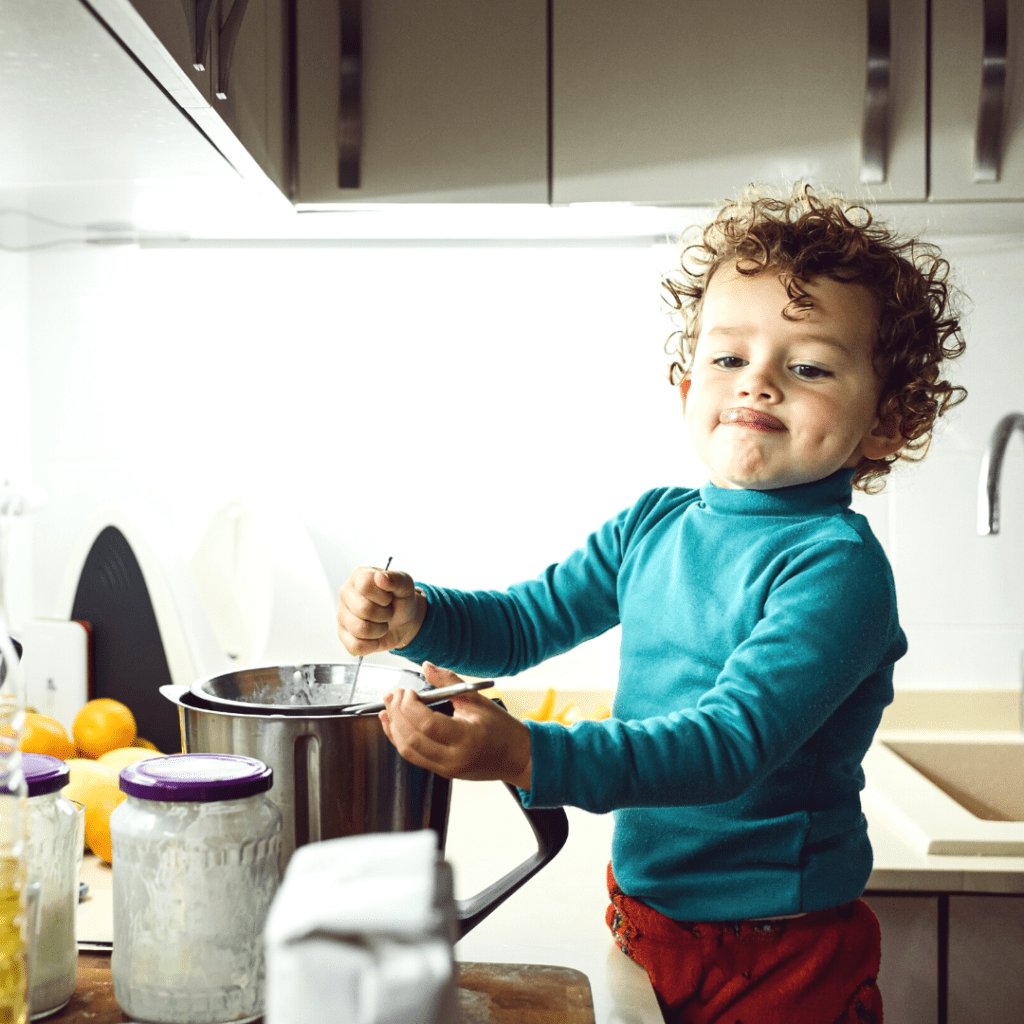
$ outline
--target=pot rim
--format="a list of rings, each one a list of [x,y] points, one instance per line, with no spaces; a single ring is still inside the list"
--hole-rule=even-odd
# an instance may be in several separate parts
[[[261,673],[275,674],[280,678],[289,673],[320,674],[340,669],[346,677],[356,672],[371,677],[384,674],[396,676],[395,685],[387,685],[380,689],[380,696],[396,688],[402,676],[408,677],[408,686],[417,690],[430,688],[422,674],[410,667],[374,664],[358,668],[357,663],[312,662],[296,664],[273,664],[253,666],[217,673],[199,678],[186,688],[198,703],[199,710],[221,710],[228,713],[264,717],[351,717],[344,709],[366,703],[366,696],[341,703],[296,704],[292,703],[266,703],[228,698],[211,691],[218,682]]]

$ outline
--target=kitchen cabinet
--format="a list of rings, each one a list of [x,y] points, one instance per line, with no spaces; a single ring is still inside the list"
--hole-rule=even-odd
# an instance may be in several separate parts
[[[1024,1004],[1024,898],[1014,895],[891,893],[869,893],[866,899],[878,917],[882,931],[882,956],[879,984],[883,997],[886,1022],[894,1024],[1018,1024]]]
[[[1024,1015],[1024,898],[1008,896],[957,895],[949,898],[949,959],[948,1024],[1017,1024]]]
[[[974,165],[984,65],[997,66],[1001,33],[990,17],[999,0],[852,0],[823,9],[819,0],[752,5],[748,0],[650,0],[624,7],[619,0],[552,0],[549,14],[539,0],[481,7],[470,0],[371,2],[363,4],[360,179],[358,187],[338,186],[339,20],[336,0],[316,0],[299,8],[299,202],[315,204],[375,201],[545,202],[565,203],[616,202],[711,205],[747,181],[785,183],[803,177],[876,202],[1024,199],[1024,75],[1016,68],[1024,54],[1024,1],[1007,0],[1005,93],[990,81],[997,170],[978,181]],[[888,93],[879,90],[880,67],[888,69]],[[876,119],[874,100],[888,113]]]
[[[891,0],[891,97],[885,183],[860,187],[867,73],[869,4],[866,0],[823,5],[817,0],[753,5],[745,0],[651,0],[625,7],[614,0],[554,0],[552,34],[552,189],[554,202],[609,201],[713,204],[747,182],[779,182],[804,177],[860,194],[891,200],[923,200],[926,190],[926,0]]]
[[[1024,1],[1005,0],[1005,25],[992,15],[1003,4],[973,0],[932,0],[932,14],[930,171],[932,200],[1021,199],[1024,195]],[[992,138],[995,177],[976,167],[981,103],[983,62],[987,64],[993,116],[989,131]],[[1005,63],[1002,84],[999,66],[1003,59]]]
[[[615,0],[553,0],[552,193],[554,202],[607,201],[713,203],[745,182],[784,182],[803,177],[876,201],[1020,200],[1024,195],[1024,4],[1019,0],[930,0],[931,32],[926,0],[866,0],[828,5],[827,17],[817,0],[757,5],[740,0],[701,0],[683,5],[669,0],[648,0],[625,11]],[[864,178],[868,68],[888,59],[890,96],[884,183]],[[987,175],[975,168],[984,62],[994,165]],[[890,32],[883,32],[886,8],[891,12]]]
[[[326,0],[305,0],[297,6],[298,100],[296,201],[310,205],[370,202],[546,202],[548,197],[547,136],[547,45],[545,0],[481,3],[476,0],[370,0],[361,4]],[[346,166],[344,186],[339,175],[339,117],[357,155]],[[342,95],[352,102],[343,116],[340,111]],[[346,33],[341,32],[342,15],[347,17]],[[338,61],[344,44],[348,56]],[[342,63],[347,75],[343,91]]]
[[[197,104],[202,103],[183,73],[167,74],[159,85],[127,50],[122,36],[111,33],[93,8],[75,0],[48,0],[44,3],[0,0],[0,205],[8,214],[0,220],[0,239],[9,245],[44,244],[104,230],[106,224],[119,234],[124,226],[156,224],[162,231],[175,223],[178,209],[185,217],[216,195],[222,209],[265,207],[272,188],[280,204],[289,205],[253,162],[253,177],[261,175],[268,192],[262,195],[239,176],[242,157],[232,165],[211,142],[167,95]],[[137,40],[140,50],[155,43],[151,33]],[[112,7],[108,0],[94,0],[98,6]]]
[[[936,1024],[939,1018],[939,898],[934,895],[905,895],[869,894],[865,899],[878,917],[882,934],[882,953],[878,984],[882,995],[885,1020],[891,1024]]]
[[[291,73],[289,64],[292,48],[289,0],[130,0],[91,0],[90,6],[142,66],[239,172],[267,197],[278,202],[291,191],[291,167],[289,150]]]
[[[876,12],[887,5],[868,2],[831,5],[826,20],[814,0],[789,0],[784,7],[751,5],[739,0],[682,5],[666,0],[650,0],[623,17],[613,0],[555,0],[553,30],[553,201],[620,200],[659,202],[717,200],[725,187],[746,181],[786,181],[802,176],[880,201],[1014,199],[1024,198],[1024,73],[1024,3],[1007,0],[1005,25],[991,14],[1002,5],[981,0],[931,0],[930,49],[924,0],[892,0],[889,45],[891,101],[885,183],[866,184],[862,178],[868,47]],[[987,175],[975,168],[984,61],[989,67],[994,169]],[[930,72],[930,130],[925,129],[926,77]],[[1000,56],[1005,60],[1005,83],[998,84]]]

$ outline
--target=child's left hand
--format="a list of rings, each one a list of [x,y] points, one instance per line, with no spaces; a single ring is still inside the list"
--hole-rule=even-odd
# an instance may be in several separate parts
[[[386,734],[403,758],[444,777],[472,780],[501,780],[525,790],[531,789],[532,767],[530,735],[527,727],[482,694],[473,692],[452,698],[455,713],[450,717],[430,710],[412,690],[398,690],[383,697],[387,708],[379,716]],[[463,681],[455,674],[425,661],[423,668],[424,677],[435,687],[450,686]]]

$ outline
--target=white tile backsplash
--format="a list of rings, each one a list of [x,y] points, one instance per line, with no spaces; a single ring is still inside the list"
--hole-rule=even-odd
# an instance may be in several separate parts
[[[354,565],[388,558],[422,578],[464,587],[500,587],[543,569],[649,486],[703,480],[683,436],[677,397],[665,382],[663,342],[672,328],[661,307],[657,270],[666,252],[627,247],[437,248],[53,251],[18,258],[24,298],[0,307],[5,324],[21,316],[31,335],[31,362],[22,379],[31,395],[31,468],[51,499],[36,519],[33,585],[35,614],[49,614],[74,527],[111,499],[146,502],[177,524],[186,545],[196,539],[206,516],[237,493],[270,498],[294,508],[308,527],[334,587]],[[953,374],[971,396],[944,424],[924,464],[898,469],[886,494],[858,499],[891,559],[911,652],[897,668],[898,686],[1016,687],[1024,637],[1024,591],[1017,587],[1024,551],[1024,444],[1014,439],[1004,470],[1004,532],[990,539],[975,536],[977,474],[983,444],[1000,414],[1024,406],[1024,348],[1017,335],[1024,316],[1024,237],[950,239],[943,247],[971,298],[966,321],[970,349]],[[518,679],[521,685],[582,687],[614,681],[618,636],[611,634]],[[27,453],[27,431],[15,446]]]

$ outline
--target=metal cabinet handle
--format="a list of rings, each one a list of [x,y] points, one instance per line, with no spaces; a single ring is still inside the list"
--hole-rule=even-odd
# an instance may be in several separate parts
[[[868,184],[880,184],[886,182],[888,158],[891,62],[891,39],[890,0],[867,0],[868,53],[862,136],[861,182]]]
[[[343,188],[358,188],[360,183],[361,148],[362,140],[362,0],[340,0],[341,36],[339,112],[337,131],[338,163],[338,187]]]
[[[181,0],[189,31],[194,69],[198,71],[206,71],[205,46],[210,15],[213,5],[213,0]]]
[[[981,86],[976,134],[973,181],[978,182],[997,182],[1000,176],[1002,129],[1007,63],[1007,0],[984,0],[984,43]]]
[[[246,12],[248,0],[234,0],[228,16],[219,29],[217,37],[217,49],[218,57],[216,69],[214,94],[218,100],[227,100],[228,88],[236,43]]]

